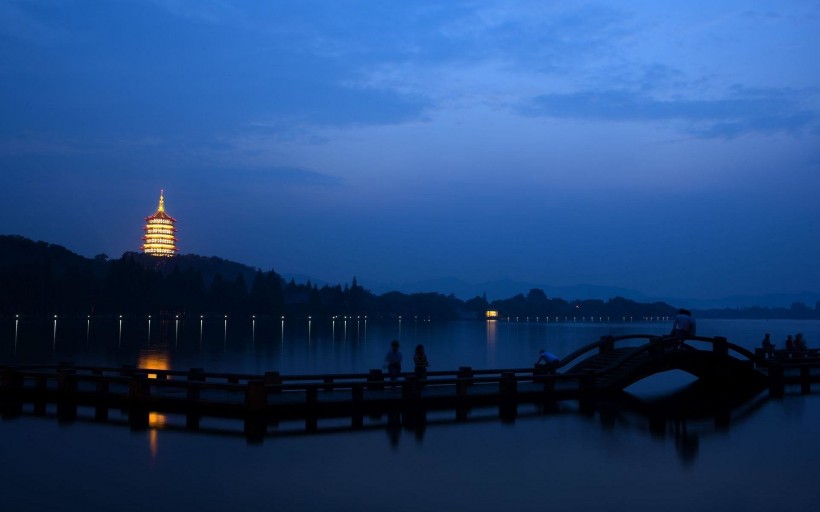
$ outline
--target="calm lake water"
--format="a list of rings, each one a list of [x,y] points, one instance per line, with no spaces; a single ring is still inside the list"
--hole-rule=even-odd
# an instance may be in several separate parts
[[[53,415],[0,420],[0,477],[5,510],[173,510],[502,510],[744,510],[816,509],[820,496],[817,469],[820,458],[820,390],[804,396],[799,389],[787,389],[785,397],[771,400],[766,392],[754,397],[726,397],[718,392],[700,399],[705,407],[690,411],[670,398],[693,381],[687,374],[672,372],[635,384],[626,398],[587,411],[570,401],[548,411],[522,405],[515,423],[501,423],[495,410],[472,410],[469,422],[459,423],[431,415],[424,431],[406,430],[375,419],[367,430],[341,433],[273,435],[256,445],[215,424],[199,433],[186,432],[175,418],[153,418],[148,431],[133,432],[113,411],[109,423],[79,420],[61,425]],[[284,373],[361,372],[380,367],[391,338],[400,339],[407,360],[416,344],[424,343],[433,369],[525,367],[533,363],[541,347],[563,356],[605,334],[644,333],[668,333],[668,322],[624,323],[427,322],[414,320],[384,324],[360,320],[295,322],[209,319],[181,322],[126,318],[121,326],[118,319],[60,319],[56,321],[6,319],[0,323],[0,364],[72,361],[76,363],[253,372],[278,370]],[[732,342],[752,349],[768,331],[779,344],[787,335],[802,331],[811,346],[820,345],[820,321],[699,321],[699,334],[726,336]]]

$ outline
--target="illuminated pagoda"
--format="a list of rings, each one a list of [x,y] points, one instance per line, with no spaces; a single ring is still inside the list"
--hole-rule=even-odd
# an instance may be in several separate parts
[[[177,250],[175,232],[177,231],[174,225],[176,220],[165,212],[163,190],[161,190],[157,212],[145,219],[147,223],[144,229],[146,235],[141,238],[144,242],[141,248],[145,254],[149,254],[158,257],[170,257],[174,256]]]

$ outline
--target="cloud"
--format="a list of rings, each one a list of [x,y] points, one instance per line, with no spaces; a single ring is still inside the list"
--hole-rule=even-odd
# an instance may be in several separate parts
[[[623,90],[591,90],[562,94],[546,94],[537,96],[519,107],[519,113],[529,116],[569,119],[627,122],[649,122],[678,121],[682,123],[681,129],[693,135],[706,138],[731,138],[750,133],[798,133],[810,128],[818,122],[818,113],[804,107],[803,100],[816,94],[817,90],[771,89],[751,89],[738,86],[729,90],[724,97],[713,99],[694,99],[682,98],[658,99],[646,93]]]

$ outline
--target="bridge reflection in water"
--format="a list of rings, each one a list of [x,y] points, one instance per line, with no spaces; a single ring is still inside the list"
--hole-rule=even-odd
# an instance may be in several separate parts
[[[300,421],[268,422],[264,439],[384,431],[391,446],[398,447],[404,439],[423,444],[428,429],[449,428],[473,424],[530,422],[571,416],[597,425],[607,435],[639,434],[664,443],[672,443],[682,465],[691,465],[698,458],[701,440],[713,436],[721,436],[749,420],[768,403],[781,401],[784,397],[774,397],[764,392],[744,392],[736,388],[719,391],[700,382],[695,382],[671,394],[646,399],[624,392],[593,398],[518,406],[515,417],[501,418],[493,407],[478,407],[457,418],[441,412],[425,411],[407,412],[398,410],[369,415],[362,426],[353,426],[346,422],[330,421],[317,430],[307,430]],[[164,433],[243,439],[252,445],[259,445],[261,439],[246,432],[240,420],[216,419],[201,422],[197,428],[190,428],[184,416],[151,412],[148,425],[134,425],[126,410],[114,411],[104,419],[100,419],[91,407],[79,407],[77,415],[68,422],[51,406],[44,412],[22,411],[20,416],[54,421],[66,427],[77,424],[91,424],[122,428],[134,432],[145,432],[152,461],[156,460],[160,452],[159,440]],[[789,400],[802,400],[803,396],[788,396]],[[2,420],[10,420],[9,415],[3,415]]]

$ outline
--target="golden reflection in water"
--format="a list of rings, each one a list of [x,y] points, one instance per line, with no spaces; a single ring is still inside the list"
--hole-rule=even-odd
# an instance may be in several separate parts
[[[167,347],[161,346],[155,346],[146,348],[140,350],[138,358],[138,367],[142,369],[161,370],[170,370],[170,360]],[[155,412],[149,412],[148,423],[149,428],[148,435],[150,453],[152,461],[155,461],[158,453],[158,430],[165,426],[167,419],[165,415]],[[157,373],[149,373],[147,377],[150,379],[157,379]]]
[[[497,320],[486,320],[486,338],[488,361],[489,364],[494,365],[495,360],[496,346],[496,338]]]

